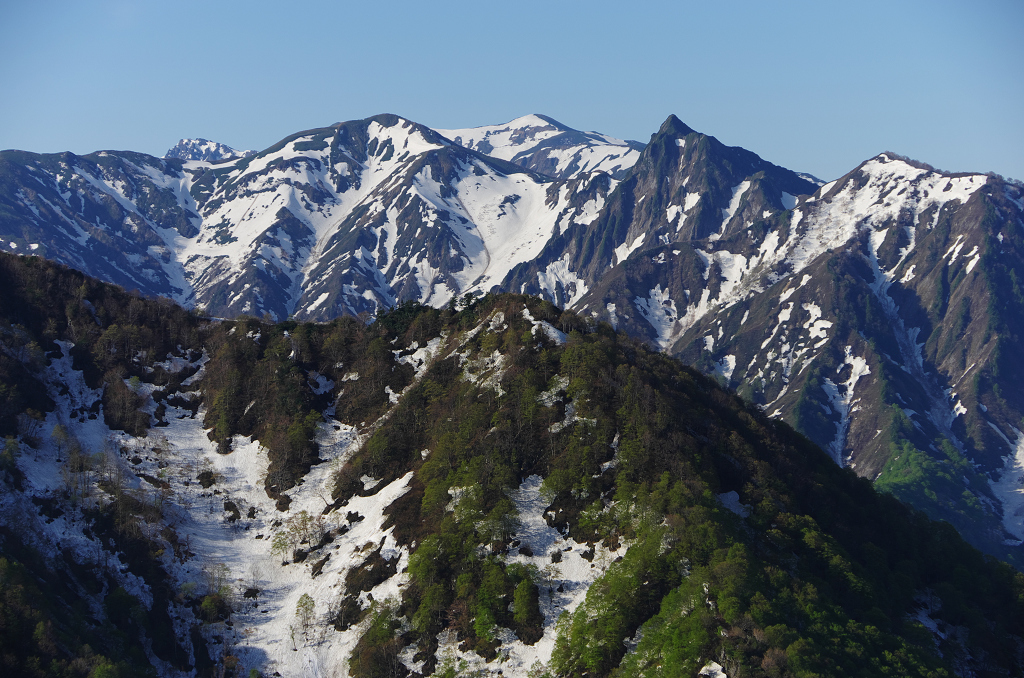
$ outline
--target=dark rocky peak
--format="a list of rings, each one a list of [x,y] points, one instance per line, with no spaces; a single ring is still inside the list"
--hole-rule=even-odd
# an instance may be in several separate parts
[[[670,114],[666,119],[659,129],[657,133],[652,135],[652,142],[657,136],[668,134],[673,134],[685,136],[696,131],[682,122],[675,114]]]
[[[726,146],[714,137],[697,132],[671,114],[652,138],[626,180],[634,180],[637,214],[647,216],[651,225],[666,221],[674,224],[672,240],[700,240],[724,236],[730,228],[744,227],[767,213],[778,212],[795,206],[798,196],[813,194],[818,186],[794,172],[765,161],[756,154],[743,148]]]

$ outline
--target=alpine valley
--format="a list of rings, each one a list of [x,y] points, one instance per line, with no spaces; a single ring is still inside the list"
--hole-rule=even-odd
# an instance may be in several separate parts
[[[0,382],[0,589],[0,660],[11,675],[434,675],[991,676],[1024,674],[1024,374],[1022,363],[1024,185],[994,175],[946,173],[887,151],[830,183],[777,166],[669,118],[646,145],[575,130],[540,114],[478,129],[434,130],[390,114],[297,133],[258,153],[203,140],[183,140],[162,158],[127,151],[74,155],[0,152],[0,249]]]

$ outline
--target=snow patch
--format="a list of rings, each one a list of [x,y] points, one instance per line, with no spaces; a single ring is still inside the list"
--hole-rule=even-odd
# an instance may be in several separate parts
[[[807,330],[809,339],[827,339],[827,334],[826,330],[833,326],[832,322],[821,318],[822,313],[820,307],[812,301],[801,305],[804,310],[808,312],[809,319],[804,323],[803,328]]]
[[[852,355],[852,346],[847,346],[845,350],[845,359],[840,371],[848,364],[852,367],[850,375],[845,382],[838,384],[834,383],[831,378],[826,377],[822,386],[834,410],[841,416],[836,425],[837,431],[836,436],[827,449],[838,465],[844,466],[843,450],[852,413],[860,409],[857,405],[861,399],[854,399],[854,389],[856,384],[862,376],[870,373],[870,369],[865,358]]]
[[[739,497],[738,492],[733,490],[728,492],[716,495],[725,508],[742,518],[748,517],[750,512],[750,506],[742,504]]]
[[[685,195],[683,208],[684,212],[689,212],[697,203],[701,197],[701,193],[692,192]]]
[[[727,674],[722,666],[716,662],[711,661],[701,669],[698,675],[701,676],[705,676],[708,678],[728,678]]]
[[[657,336],[656,341],[661,348],[666,348],[676,335],[675,328],[678,318],[678,314],[675,303],[671,298],[668,288],[662,290],[660,283],[650,290],[648,298],[636,297],[634,301],[634,305],[645,319],[653,328]]]
[[[538,285],[552,300],[559,300],[558,291],[561,290],[565,308],[572,308],[586,293],[588,289],[583,279],[569,268],[569,262],[570,254],[566,253],[562,258],[548,265],[544,271],[538,271]]]
[[[742,199],[749,189],[751,184],[750,180],[746,180],[732,188],[732,196],[728,207],[722,209],[722,216],[723,220],[718,232],[709,237],[710,240],[717,240],[733,218],[741,203]]]
[[[552,341],[558,345],[564,345],[568,338],[566,334],[556,328],[547,321],[538,321],[533,318],[528,308],[524,306],[523,317],[532,323],[531,334],[535,337],[539,331],[546,336]]]
[[[631,245],[624,243],[615,248],[614,252],[616,259],[616,265],[627,259],[631,253],[643,244],[646,234],[642,233],[634,239]]]
[[[730,381],[736,365],[736,356],[731,354],[725,356],[720,360],[715,363],[713,369],[714,373],[723,377],[728,382]]]
[[[1005,440],[1011,449],[1011,453],[1004,457],[1004,465],[998,480],[989,482],[993,492],[1002,505],[1003,513],[1003,527],[1018,540],[1024,540],[1024,433],[1011,426],[1017,442],[1013,443],[990,421],[990,425]]]

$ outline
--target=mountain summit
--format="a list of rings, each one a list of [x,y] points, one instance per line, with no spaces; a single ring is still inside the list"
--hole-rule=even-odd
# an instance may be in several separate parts
[[[509,161],[531,170],[561,179],[567,179],[583,173],[601,171],[619,180],[635,162],[644,145],[635,141],[624,141],[595,132],[581,132],[566,126],[547,116],[536,114],[521,117],[502,125],[495,125],[466,129],[436,130],[456,143],[479,152]]]
[[[614,180],[600,171],[562,180],[458,145],[433,130],[392,114],[297,133],[254,155],[216,163],[161,159],[134,153],[101,152],[86,156],[3,153],[5,203],[13,211],[0,226],[0,241],[69,264],[130,289],[166,296],[221,316],[246,314],[327,319],[346,314],[372,313],[409,299],[443,306],[453,297],[499,285],[513,266],[533,259],[555,231],[594,217]],[[35,188],[35,172],[47,174],[45,184]]]
[[[163,156],[168,159],[179,159],[189,161],[198,161],[216,163],[254,155],[257,151],[247,150],[240,151],[223,144],[199,138],[194,139],[182,139]]]

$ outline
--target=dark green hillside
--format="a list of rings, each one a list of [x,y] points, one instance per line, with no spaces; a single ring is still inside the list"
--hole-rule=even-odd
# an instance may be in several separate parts
[[[336,496],[340,503],[363,488],[354,480],[366,474],[391,480],[414,470],[413,490],[391,508],[399,539],[419,545],[409,564],[412,581],[396,614],[412,621],[409,638],[418,640],[424,657],[433,655],[437,631],[453,626],[483,657],[494,651],[491,624],[513,628],[522,640],[537,635],[528,613],[507,611],[526,574],[503,563],[518,518],[508,495],[528,474],[542,474],[556,522],[578,541],[632,544],[590,590],[583,605],[559,622],[560,632],[551,670],[559,675],[692,675],[713,658],[731,675],[809,676],[956,675],[958,658],[969,656],[996,675],[1019,675],[1024,585],[1022,575],[966,545],[950,526],[930,521],[831,461],[822,451],[784,424],[770,419],[694,371],[601,325],[591,329],[575,316],[525,297],[501,296],[480,301],[452,317],[447,329],[454,335],[483,323],[485,328],[459,350],[470,361],[497,350],[502,356],[500,389],[466,380],[457,354],[435,363],[337,477]],[[366,635],[353,660],[369,674],[399,647],[386,632]],[[580,419],[555,434],[550,425],[563,419],[561,406],[543,407],[537,395],[553,386],[555,374],[570,379],[563,390]],[[942,602],[934,617],[960,630],[939,643],[914,616],[925,599]],[[524,306],[570,333],[565,346],[538,339],[521,313]],[[725,509],[716,495],[734,490],[750,509],[746,520]],[[453,488],[478,487],[470,505],[447,511]],[[628,656],[622,641],[643,628],[642,641]],[[602,464],[613,460],[617,436],[617,465],[602,472]]]

